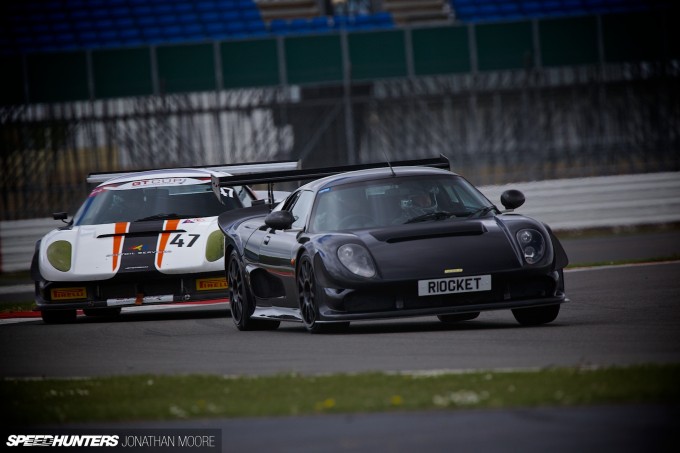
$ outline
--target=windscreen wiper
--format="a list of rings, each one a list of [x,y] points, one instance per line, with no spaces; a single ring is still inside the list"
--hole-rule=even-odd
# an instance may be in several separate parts
[[[175,213],[161,213],[135,220],[136,222],[145,221],[160,220],[173,219],[184,218],[197,217],[201,217],[199,216],[182,215]]]
[[[468,217],[471,218],[481,217],[492,211],[498,209],[493,205],[489,206],[486,206],[478,209],[472,212]]]
[[[437,211],[428,213],[417,216],[410,219],[403,223],[406,224],[420,222],[430,220],[441,220],[446,219],[455,215],[453,213],[445,211]]]

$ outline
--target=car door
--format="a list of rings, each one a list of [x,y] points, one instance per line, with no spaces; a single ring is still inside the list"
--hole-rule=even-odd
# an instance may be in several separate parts
[[[260,247],[260,262],[261,266],[276,277],[282,280],[287,295],[291,296],[296,294],[295,279],[295,268],[294,259],[300,246],[298,239],[299,234],[304,228],[308,216],[311,210],[313,199],[313,191],[299,191],[288,199],[282,209],[291,212],[295,220],[290,229],[284,230],[268,229],[264,235]],[[289,297],[286,305],[292,307],[297,307],[297,300],[293,297]]]

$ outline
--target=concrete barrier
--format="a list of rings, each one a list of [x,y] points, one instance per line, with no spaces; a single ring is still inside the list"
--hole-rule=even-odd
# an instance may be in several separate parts
[[[523,191],[528,201],[517,212],[536,218],[550,225],[555,231],[607,227],[630,227],[642,225],[680,222],[680,172],[642,174],[613,176],[517,183],[501,186],[484,186],[479,189],[495,204],[500,207],[500,195],[505,189],[513,188]],[[64,224],[52,219],[30,219],[32,220],[0,221],[0,272],[24,271],[29,269],[36,241],[49,231]]]

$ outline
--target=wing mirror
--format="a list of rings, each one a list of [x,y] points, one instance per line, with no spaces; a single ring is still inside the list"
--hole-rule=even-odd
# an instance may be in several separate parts
[[[503,192],[501,196],[501,202],[504,207],[508,210],[513,210],[518,208],[524,204],[525,200],[525,196],[521,191],[512,189]]]
[[[66,212],[55,212],[57,213],[53,213],[53,219],[56,220],[60,220],[65,223],[67,223],[66,220],[68,217],[68,213]]]
[[[274,211],[269,214],[265,219],[265,224],[270,228],[277,230],[283,230],[290,229],[292,225],[295,220],[294,217],[290,211],[280,210],[282,211]]]

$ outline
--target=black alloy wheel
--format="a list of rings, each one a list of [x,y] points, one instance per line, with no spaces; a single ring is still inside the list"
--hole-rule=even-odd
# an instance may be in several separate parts
[[[255,309],[250,292],[244,277],[243,268],[239,257],[235,249],[230,255],[227,267],[227,276],[229,287],[229,300],[232,320],[237,328],[242,331],[255,330],[272,330],[278,328],[281,322],[277,321],[272,321],[253,319],[251,317]]]
[[[322,292],[322,288],[319,287],[316,280],[311,259],[308,255],[303,255],[301,259],[297,274],[297,283],[300,311],[304,327],[311,333],[320,333],[339,332],[347,329],[349,322],[320,323],[318,320],[319,316],[318,308]]]
[[[76,309],[64,309],[62,310],[42,310],[41,313],[42,320],[47,324],[57,324],[70,323],[75,322],[77,315]]]

